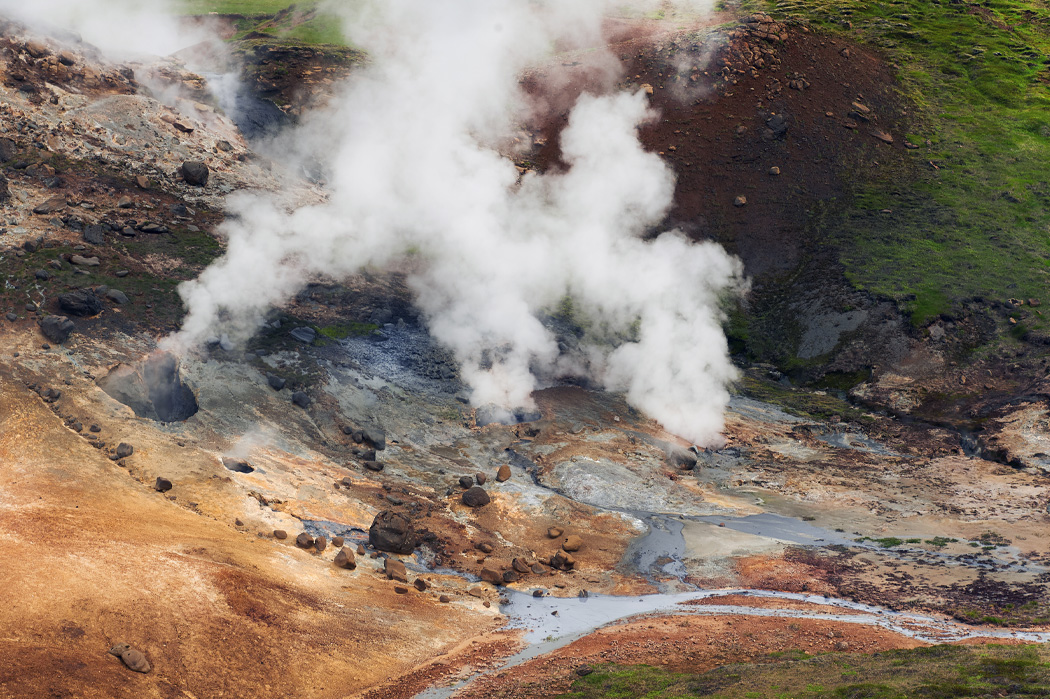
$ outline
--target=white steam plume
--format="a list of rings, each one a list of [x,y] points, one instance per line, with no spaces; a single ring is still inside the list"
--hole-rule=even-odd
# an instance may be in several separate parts
[[[172,20],[176,4],[170,0],[0,0],[0,13],[37,26],[58,27],[78,33],[84,41],[97,47],[112,58],[121,58],[131,54],[168,55],[180,49],[208,38],[208,32]]]
[[[714,244],[693,244],[674,231],[647,242],[639,237],[663,219],[672,202],[675,177],[660,157],[641,148],[637,126],[655,117],[643,92],[580,97],[561,137],[565,171],[519,176],[514,164],[495,149],[529,111],[518,81],[522,70],[546,59],[555,40],[594,41],[599,35],[606,0],[546,1],[510,0],[389,0],[359,4],[347,24],[347,36],[370,53],[372,64],[356,74],[326,112],[310,118],[294,139],[299,148],[329,154],[330,202],[286,211],[270,199],[247,193],[229,199],[228,253],[180,291],[189,310],[182,331],[165,342],[172,349],[190,346],[221,332],[243,341],[255,331],[267,310],[295,293],[315,274],[346,277],[366,266],[383,266],[413,251],[423,262],[409,280],[434,337],[454,350],[475,405],[529,406],[539,380],[581,372],[613,389],[626,391],[628,400],[680,435],[701,444],[717,443],[733,371],[721,327],[720,297],[742,288],[741,264]],[[581,350],[567,357],[538,317],[567,297],[591,331]]]

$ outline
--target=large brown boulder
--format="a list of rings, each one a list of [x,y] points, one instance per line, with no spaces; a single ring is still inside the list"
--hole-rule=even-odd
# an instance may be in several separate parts
[[[336,555],[333,562],[338,566],[349,570],[353,570],[357,567],[355,555],[350,549],[342,548]]]
[[[384,572],[389,579],[407,583],[408,582],[406,565],[402,562],[391,558],[386,558],[384,564]]]
[[[490,497],[484,489],[478,486],[474,486],[463,492],[462,499],[463,504],[473,508],[477,508],[486,505],[490,502]]]
[[[405,515],[389,510],[384,510],[377,514],[369,530],[369,543],[378,550],[401,554],[411,553],[415,547],[415,536],[411,522]]]

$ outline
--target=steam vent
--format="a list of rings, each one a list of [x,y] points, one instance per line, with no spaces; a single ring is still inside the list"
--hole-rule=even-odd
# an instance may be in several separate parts
[[[582,0],[0,0],[0,647],[0,697],[416,699],[1050,697],[1050,0],[843,2],[605,2]]]
[[[164,351],[149,355],[142,363],[135,365],[119,365],[99,382],[100,387],[111,397],[132,408],[138,416],[161,422],[183,421],[197,413],[198,405],[194,394],[190,387],[183,383],[180,374],[180,361],[173,355]]]

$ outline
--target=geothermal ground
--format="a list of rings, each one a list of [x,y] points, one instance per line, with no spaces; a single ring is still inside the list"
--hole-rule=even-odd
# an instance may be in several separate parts
[[[221,254],[225,196],[246,188],[291,191],[298,203],[323,201],[326,185],[270,159],[209,96],[205,79],[173,60],[110,65],[87,45],[0,21],[0,312],[0,576],[8,601],[0,607],[0,697],[554,697],[614,667],[638,665],[693,675],[814,656],[865,664],[878,653],[944,644],[1042,644],[1050,640],[1050,421],[1044,345],[1009,334],[1018,321],[1036,326],[1040,299],[966,299],[957,312],[914,321],[901,303],[856,289],[811,227],[817,202],[847,196],[849,175],[875,161],[899,165],[919,149],[904,137],[909,104],[896,88],[896,69],[872,47],[760,14],[730,13],[688,27],[651,20],[614,23],[614,51],[626,66],[622,83],[647,89],[662,118],[642,130],[643,142],[671,162],[679,182],[671,220],[696,239],[716,238],[741,257],[754,281],[753,296],[731,315],[739,369],[721,448],[698,448],[672,435],[617,396],[585,385],[557,385],[535,392],[536,410],[500,421],[486,408],[472,408],[452,356],[432,340],[398,268],[345,280],[318,279],[268,319],[245,348],[219,338],[178,358],[159,352],[158,339],[177,329],[182,310],[174,288]],[[345,54],[252,45],[246,70],[256,95],[275,99],[295,118],[355,65]],[[515,155],[521,170],[559,168],[558,134],[566,121],[565,94],[602,87],[586,47],[567,48],[555,63],[531,69],[522,83],[551,108],[522,130],[532,144]],[[151,668],[145,674],[108,651],[123,642],[142,653]],[[572,318],[552,317],[549,321],[571,336]],[[270,80],[274,59],[290,69]],[[768,349],[779,333],[794,345]],[[1031,650],[1045,669],[1047,651]]]

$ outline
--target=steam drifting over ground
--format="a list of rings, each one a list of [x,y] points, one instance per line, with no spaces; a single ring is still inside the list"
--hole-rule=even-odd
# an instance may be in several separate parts
[[[520,176],[513,163],[497,150],[529,115],[530,105],[518,87],[521,71],[548,58],[555,40],[596,41],[607,4],[600,0],[539,3],[520,0],[461,0],[451,3],[393,0],[345,8],[347,37],[370,53],[373,63],[355,76],[325,112],[314,115],[286,141],[300,153],[323,153],[331,177],[329,202],[286,211],[274,198],[242,193],[228,202],[236,216],[223,227],[229,241],[228,254],[180,290],[189,310],[183,329],[164,344],[185,349],[218,332],[243,341],[256,330],[268,308],[287,299],[318,273],[342,278],[368,266],[383,266],[409,255],[418,259],[410,283],[434,337],[454,350],[475,405],[530,406],[530,393],[544,380],[571,374],[587,376],[617,391],[676,433],[703,445],[718,442],[729,381],[734,376],[721,326],[720,298],[743,288],[741,265],[714,244],[693,244],[673,230],[646,242],[639,237],[662,220],[672,202],[675,177],[661,158],[642,149],[636,128],[654,115],[643,92],[579,97],[561,139],[565,171]],[[579,347],[565,353],[539,317],[567,299],[587,333]]]

